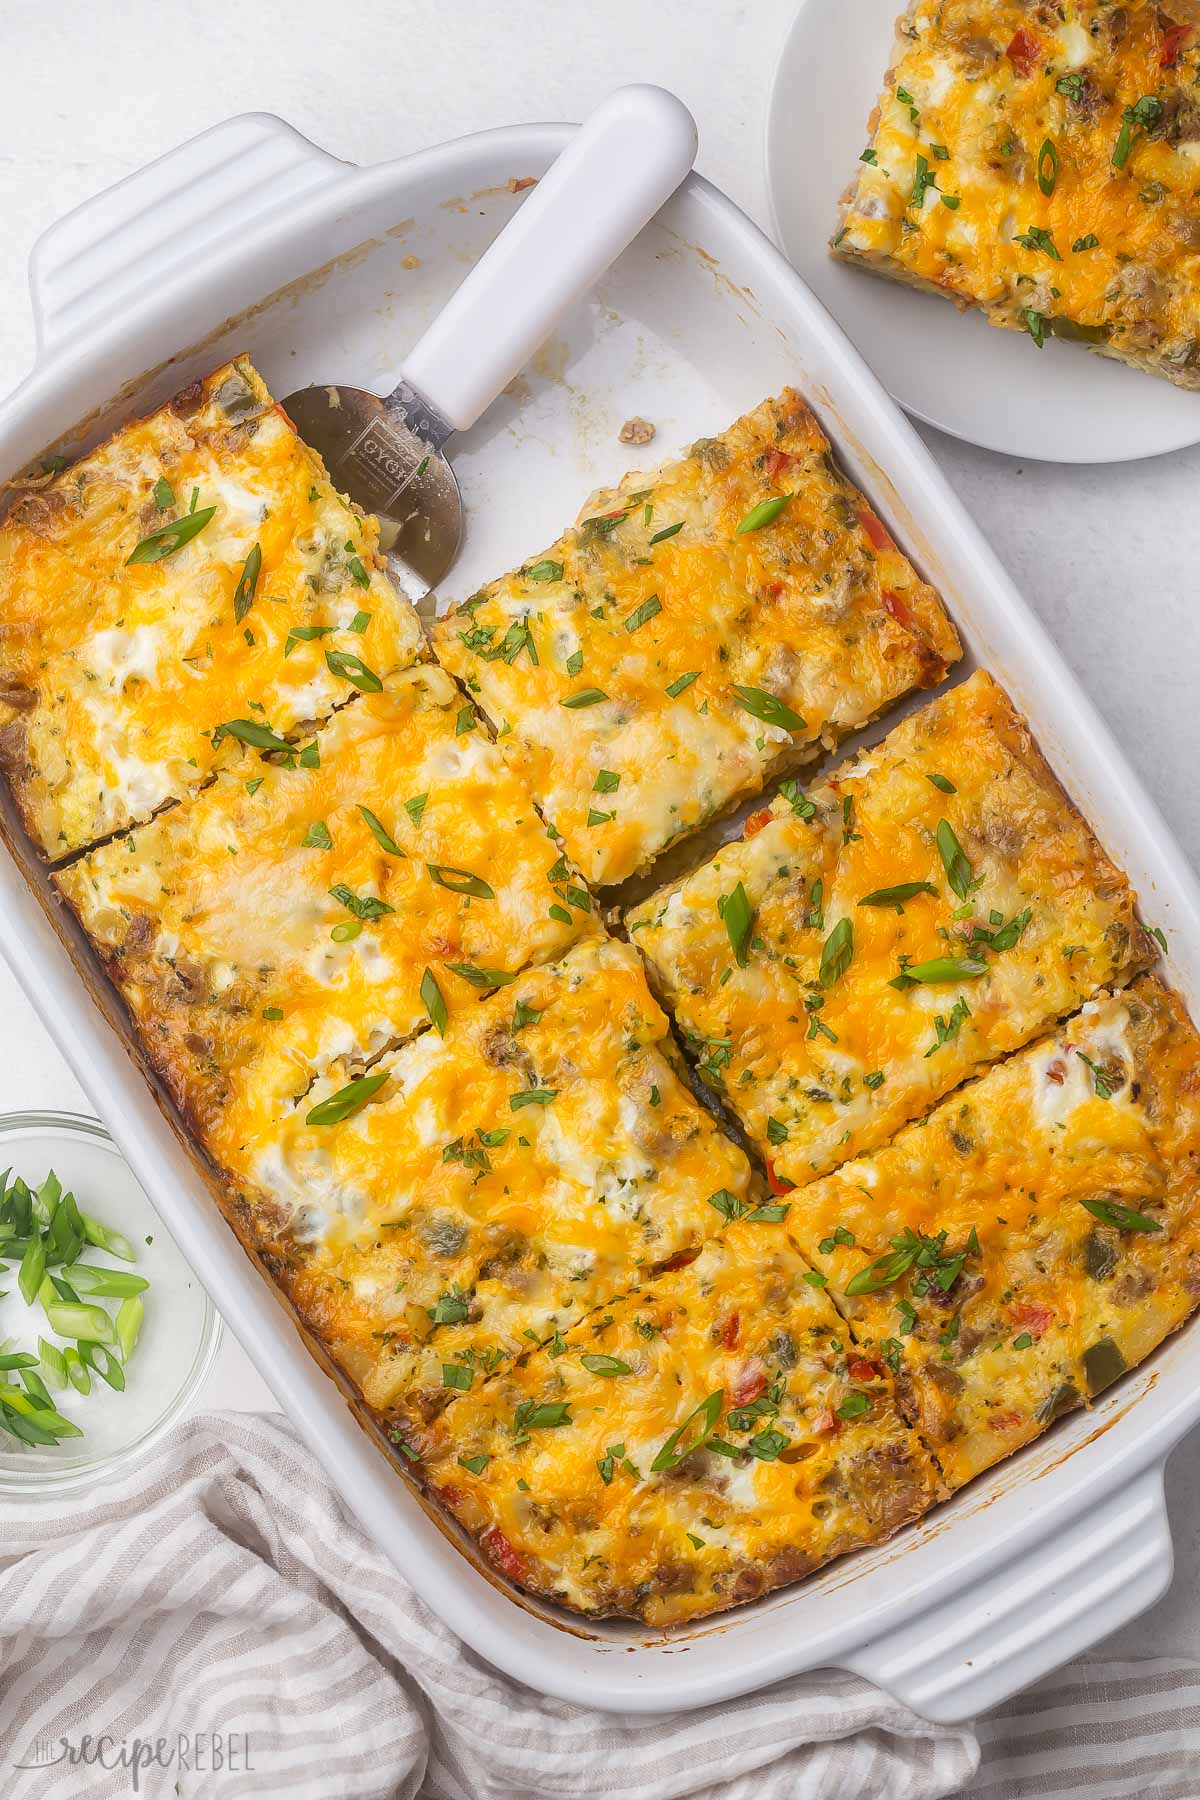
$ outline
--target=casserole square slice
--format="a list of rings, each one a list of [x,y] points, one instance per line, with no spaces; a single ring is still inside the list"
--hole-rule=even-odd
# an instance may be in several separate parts
[[[958,639],[935,592],[922,582],[861,495],[839,471],[819,422],[791,389],[740,419],[720,438],[700,440],[683,459],[594,496],[576,523],[550,550],[481,590],[434,627],[435,654],[476,692],[518,774],[563,836],[569,852],[590,882],[612,886],[647,866],[660,851],[760,788],[769,775],[815,756],[916,686],[934,686],[960,654]]]
[[[372,688],[419,657],[423,638],[416,613],[385,577],[374,520],[363,517],[332,489],[319,459],[303,445],[249,361],[241,357],[197,382],[14,505],[0,529],[0,758],[28,832],[50,859],[58,858],[145,818],[166,802],[194,791],[238,749],[237,732],[262,742],[304,735],[360,688]]]
[[[1062,337],[1190,388],[1200,387],[1200,229],[1196,212],[1196,153],[1200,135],[1200,33],[1185,6],[1079,0],[1066,7],[1031,7],[1021,0],[914,0],[900,22],[895,57],[870,128],[870,142],[843,208],[834,254],[869,270],[981,310],[990,324],[1027,333],[1039,349],[1050,336]]]
[[[692,1097],[670,1062],[667,1021],[651,997],[637,956],[623,943],[593,939],[577,945],[557,964],[532,969],[490,998],[377,1062],[360,1088],[345,1097],[343,1071],[325,1076],[257,1141],[238,1141],[236,1120],[212,1135],[214,1153],[243,1191],[233,1219],[263,1249],[298,1310],[376,1409],[397,1427],[431,1414],[484,1374],[555,1334],[645,1274],[694,1251],[726,1215],[759,1199],[748,1162]]]
[[[1135,916],[1135,896],[1063,792],[1005,693],[980,671],[903,722],[878,745],[857,755],[805,798],[793,783],[705,866],[630,911],[627,927],[684,1034],[701,1076],[739,1118],[782,1180],[798,1184],[880,1143],[979,1067],[1019,1046],[1104,986],[1119,983],[1152,958],[1153,947]]]
[[[922,1513],[938,1495],[937,1477],[925,1449],[900,1418],[887,1368],[856,1353],[848,1333],[778,1222],[743,1220],[708,1242],[688,1267],[664,1275],[587,1318],[562,1340],[460,1396],[419,1439],[427,1485],[474,1536],[499,1572],[542,1597],[587,1614],[635,1616],[657,1627],[679,1623],[744,1602],[810,1573],[835,1556],[879,1541]]]
[[[954,1094],[873,1156],[859,1159],[793,1195],[788,1224],[850,1323],[862,1351],[893,1367],[901,1405],[937,1456],[948,1484],[955,1489],[1040,1433],[1054,1417],[1099,1393],[1182,1323],[1200,1300],[1200,1041],[1177,996],[1151,976],[1114,995],[1102,995],[1056,1030]]]
[[[514,976],[526,963],[558,956],[581,931],[598,929],[589,899],[461,692],[442,669],[425,664],[395,675],[382,693],[362,695],[339,711],[297,759],[248,748],[199,795],[77,860],[56,877],[130,1009],[147,1053],[195,1128],[205,1137],[215,1124],[252,1137],[334,1060],[364,1061]]]

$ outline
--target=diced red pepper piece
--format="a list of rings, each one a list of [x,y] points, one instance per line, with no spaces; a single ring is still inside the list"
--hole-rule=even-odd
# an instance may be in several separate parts
[[[274,408],[281,416],[292,431],[296,432],[296,427],[280,401],[275,403]]]
[[[893,541],[885,525],[869,508],[863,507],[858,510],[858,519],[875,550],[883,550],[895,547]]]
[[[481,1542],[489,1557],[508,1578],[517,1583],[527,1582],[529,1572],[527,1560],[513,1546],[499,1528],[492,1527],[482,1535]]]
[[[829,1408],[825,1408],[818,1416],[812,1427],[814,1434],[829,1434],[834,1435],[842,1431],[842,1422]]]
[[[743,828],[743,839],[748,839],[753,837],[772,821],[772,815],[769,809],[762,809],[755,812],[748,817]]]
[[[887,590],[883,593],[882,602],[885,610],[902,626],[909,629],[913,628],[915,622],[912,613],[904,599],[893,590]]]
[[[776,481],[783,472],[790,467],[792,458],[787,454],[775,448],[768,453],[765,459],[765,470],[769,480]]]
[[[877,1379],[879,1374],[877,1367],[873,1363],[861,1358],[854,1357],[849,1360],[848,1371],[851,1379],[857,1381],[865,1381]]]
[[[1195,27],[1185,25],[1173,25],[1166,29],[1160,54],[1160,68],[1172,68],[1176,66],[1183,46]]]
[[[771,1193],[775,1195],[781,1195],[792,1191],[795,1184],[777,1175],[773,1164],[769,1159],[766,1165],[769,1185]]]
[[[1054,1315],[1049,1309],[1038,1304],[1028,1303],[1018,1303],[1010,1308],[1010,1316],[1015,1324],[1028,1330],[1036,1337],[1042,1336],[1053,1322]]]
[[[1021,27],[1015,34],[1007,48],[1006,54],[1018,74],[1027,78],[1040,63],[1042,55],[1042,45],[1037,35]]]
[[[723,1347],[730,1349],[736,1348],[740,1325],[739,1315],[735,1311],[727,1320],[721,1332],[719,1340]]]
[[[731,1386],[731,1398],[734,1406],[745,1406],[757,1399],[767,1388],[767,1375],[764,1365],[757,1359],[749,1359],[742,1365]]]

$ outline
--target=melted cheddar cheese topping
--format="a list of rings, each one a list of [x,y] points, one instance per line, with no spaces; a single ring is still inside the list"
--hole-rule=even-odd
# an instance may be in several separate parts
[[[924,1449],[898,1416],[889,1373],[880,1360],[858,1355],[842,1323],[777,1222],[744,1220],[710,1241],[688,1266],[641,1287],[546,1348],[464,1395],[420,1439],[428,1485],[478,1539],[493,1566],[525,1587],[587,1613],[638,1616],[653,1625],[676,1624],[749,1599],[808,1573],[835,1555],[880,1540],[923,1511],[937,1495],[936,1475]]]
[[[770,772],[816,754],[915,686],[936,684],[961,650],[936,594],[919,579],[862,496],[838,471],[820,424],[791,390],[652,474],[634,474],[593,498],[574,527],[549,550],[483,590],[439,622],[433,636],[438,657],[476,691],[515,770],[554,824],[585,877],[601,885],[616,884],[648,864],[658,852],[761,787]]]
[[[956,1488],[1041,1432],[1054,1417],[1098,1393],[1145,1356],[1193,1311],[1200,1294],[1200,1041],[1176,996],[1148,976],[1118,995],[1100,995],[1064,1026],[942,1102],[929,1117],[873,1156],[857,1160],[793,1195],[788,1227],[819,1270],[860,1343],[894,1367],[901,1404],[934,1450],[949,1486]]]
[[[219,729],[232,723],[292,740],[356,693],[414,662],[421,648],[417,615],[386,579],[374,521],[363,518],[333,491],[318,458],[302,444],[249,362],[238,358],[120,434],[15,506],[0,530],[0,754],[29,832],[49,857],[58,857],[147,817],[165,802],[189,794],[239,749],[237,737]]]
[[[403,1420],[432,1412],[495,1367],[568,1326],[635,1279],[698,1247],[724,1216],[709,1198],[720,1191],[734,1207],[750,1203],[752,1176],[745,1158],[693,1099],[671,1065],[667,1022],[647,989],[637,956],[626,945],[594,938],[578,944],[559,964],[533,969],[495,995],[374,1064],[369,1077],[385,1081],[368,1103],[339,1123],[312,1123],[311,1113],[347,1084],[345,1068],[320,1077],[300,1103],[267,1122],[264,1137],[239,1142],[235,1121],[220,1121],[211,1138],[218,1160],[244,1188],[258,1240],[269,1248],[299,1309],[374,1406]]]
[[[901,23],[898,50],[835,245],[838,255],[984,310],[991,324],[1029,332],[1039,347],[1051,334],[1084,343],[1190,387],[1200,386],[1200,117],[1200,33],[1151,0],[1075,0],[1034,8],[1020,0],[916,0]]]
[[[79,859],[57,877],[131,1009],[149,1053],[193,1123],[204,1132],[217,1117],[233,1135],[259,1136],[277,1104],[304,1092],[314,1075],[338,1058],[365,1059],[411,1035],[444,1006],[452,1011],[511,979],[527,963],[557,956],[581,930],[596,929],[591,904],[467,702],[444,670],[419,665],[344,707],[318,736],[309,759],[268,760],[251,747],[189,805],[169,809],[140,829]]]
[[[982,672],[915,714],[805,797],[793,786],[700,870],[631,911],[628,927],[682,1029],[700,1074],[738,1115],[782,1179],[796,1184],[878,1144],[984,1063],[1005,1054],[1149,958],[1131,890],[1065,797],[1003,691]]]

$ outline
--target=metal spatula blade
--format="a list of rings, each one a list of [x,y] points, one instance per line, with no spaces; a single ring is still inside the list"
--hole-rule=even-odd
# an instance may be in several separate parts
[[[403,590],[418,603],[450,572],[463,536],[463,512],[457,481],[442,451],[452,432],[467,430],[533,356],[561,315],[597,280],[685,179],[696,153],[697,135],[693,117],[675,96],[655,86],[639,84],[618,89],[595,110],[523,203],[406,359],[396,390],[384,397],[350,386],[314,386],[290,395],[282,404],[303,438],[321,454],[335,486],[380,521],[382,547]]]
[[[403,398],[412,393],[404,384],[386,399],[346,385],[311,387],[290,395],[283,404],[301,437],[321,455],[334,486],[379,520],[381,546],[397,581],[410,600],[419,604],[450,570],[459,549],[463,530],[463,509],[457,480],[441,449],[450,429],[415,395],[407,407]]]

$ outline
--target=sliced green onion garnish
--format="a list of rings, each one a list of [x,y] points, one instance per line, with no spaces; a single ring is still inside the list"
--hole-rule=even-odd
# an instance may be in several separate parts
[[[74,1304],[59,1300],[47,1308],[47,1316],[52,1329],[61,1337],[79,1340],[90,1340],[105,1344],[116,1343],[115,1329],[108,1312],[101,1307],[82,1303]]]
[[[144,1318],[144,1304],[139,1297],[131,1297],[123,1301],[116,1314],[115,1329],[122,1359],[128,1363],[138,1340]]]

